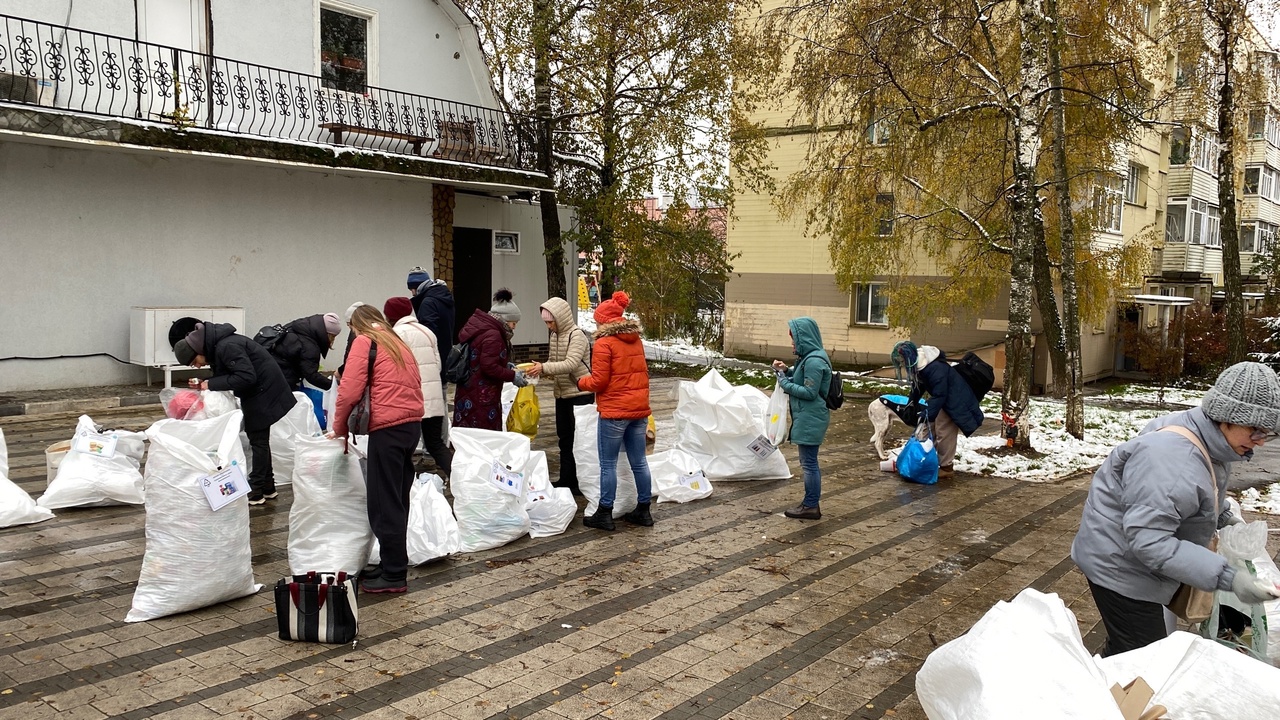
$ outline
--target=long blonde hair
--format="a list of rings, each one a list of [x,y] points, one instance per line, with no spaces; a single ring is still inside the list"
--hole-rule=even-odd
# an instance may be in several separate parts
[[[390,323],[378,309],[370,305],[361,305],[354,310],[351,319],[352,326],[358,334],[368,337],[376,344],[387,350],[394,363],[401,369],[405,368],[407,363],[405,358],[406,354],[412,358],[412,352],[399,336],[390,327]]]

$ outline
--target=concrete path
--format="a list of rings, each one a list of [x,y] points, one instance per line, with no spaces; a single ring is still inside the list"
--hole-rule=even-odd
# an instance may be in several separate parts
[[[54,718],[367,718],[371,720],[563,718],[924,718],[914,695],[914,673],[931,649],[965,632],[991,605],[1028,587],[1059,593],[1076,613],[1090,648],[1100,645],[1095,608],[1068,554],[1087,486],[1087,475],[1048,485],[965,476],[931,487],[914,486],[877,470],[863,403],[853,401],[838,414],[824,450],[823,520],[803,523],[780,516],[802,496],[800,480],[719,484],[710,500],[654,506],[655,528],[621,527],[609,535],[574,524],[566,534],[457,557],[411,570],[409,595],[393,597],[360,596],[360,639],[356,649],[277,640],[270,585],[287,572],[289,489],[275,502],[251,511],[255,577],[269,586],[252,597],[152,622],[125,624],[145,545],[141,507],[62,510],[54,521],[0,530],[0,720]],[[45,486],[43,447],[71,436],[74,414],[43,414],[3,419],[14,481],[37,497]],[[100,411],[94,420],[138,430],[161,416],[158,405]],[[660,431],[670,426],[673,380],[654,380],[653,395]],[[542,433],[535,445],[555,451],[553,404],[542,387]],[[795,447],[784,451],[798,476]]]

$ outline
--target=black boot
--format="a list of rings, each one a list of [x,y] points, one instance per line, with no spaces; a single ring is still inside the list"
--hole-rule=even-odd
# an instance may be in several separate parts
[[[583,522],[585,526],[608,531],[614,531],[615,525],[612,516],[613,506],[599,505],[597,510],[594,515],[588,517],[584,517]]]
[[[639,503],[635,509],[624,516],[623,520],[635,525],[650,527],[655,525],[650,513],[650,503],[647,502],[643,503]]]

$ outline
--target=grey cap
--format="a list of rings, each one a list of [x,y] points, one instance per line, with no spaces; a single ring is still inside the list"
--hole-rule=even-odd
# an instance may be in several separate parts
[[[1201,406],[1206,415],[1214,421],[1280,432],[1280,383],[1275,372],[1265,365],[1255,362],[1241,362],[1227,368],[1220,374],[1215,383],[1204,395]]]

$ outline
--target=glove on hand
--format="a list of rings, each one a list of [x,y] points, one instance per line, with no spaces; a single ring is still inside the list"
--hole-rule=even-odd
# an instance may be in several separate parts
[[[1232,583],[1232,592],[1243,602],[1251,605],[1258,604],[1277,599],[1280,595],[1273,584],[1257,579],[1242,569],[1238,569]]]
[[[1226,506],[1222,512],[1220,526],[1228,526],[1246,524],[1242,516],[1242,509],[1239,503],[1233,498],[1228,498]]]
[[[516,368],[516,364],[510,361],[507,365],[507,369],[515,370]]]
[[[523,371],[517,370],[515,372],[515,376],[512,382],[517,388],[522,388],[528,385],[529,383],[528,379]]]

